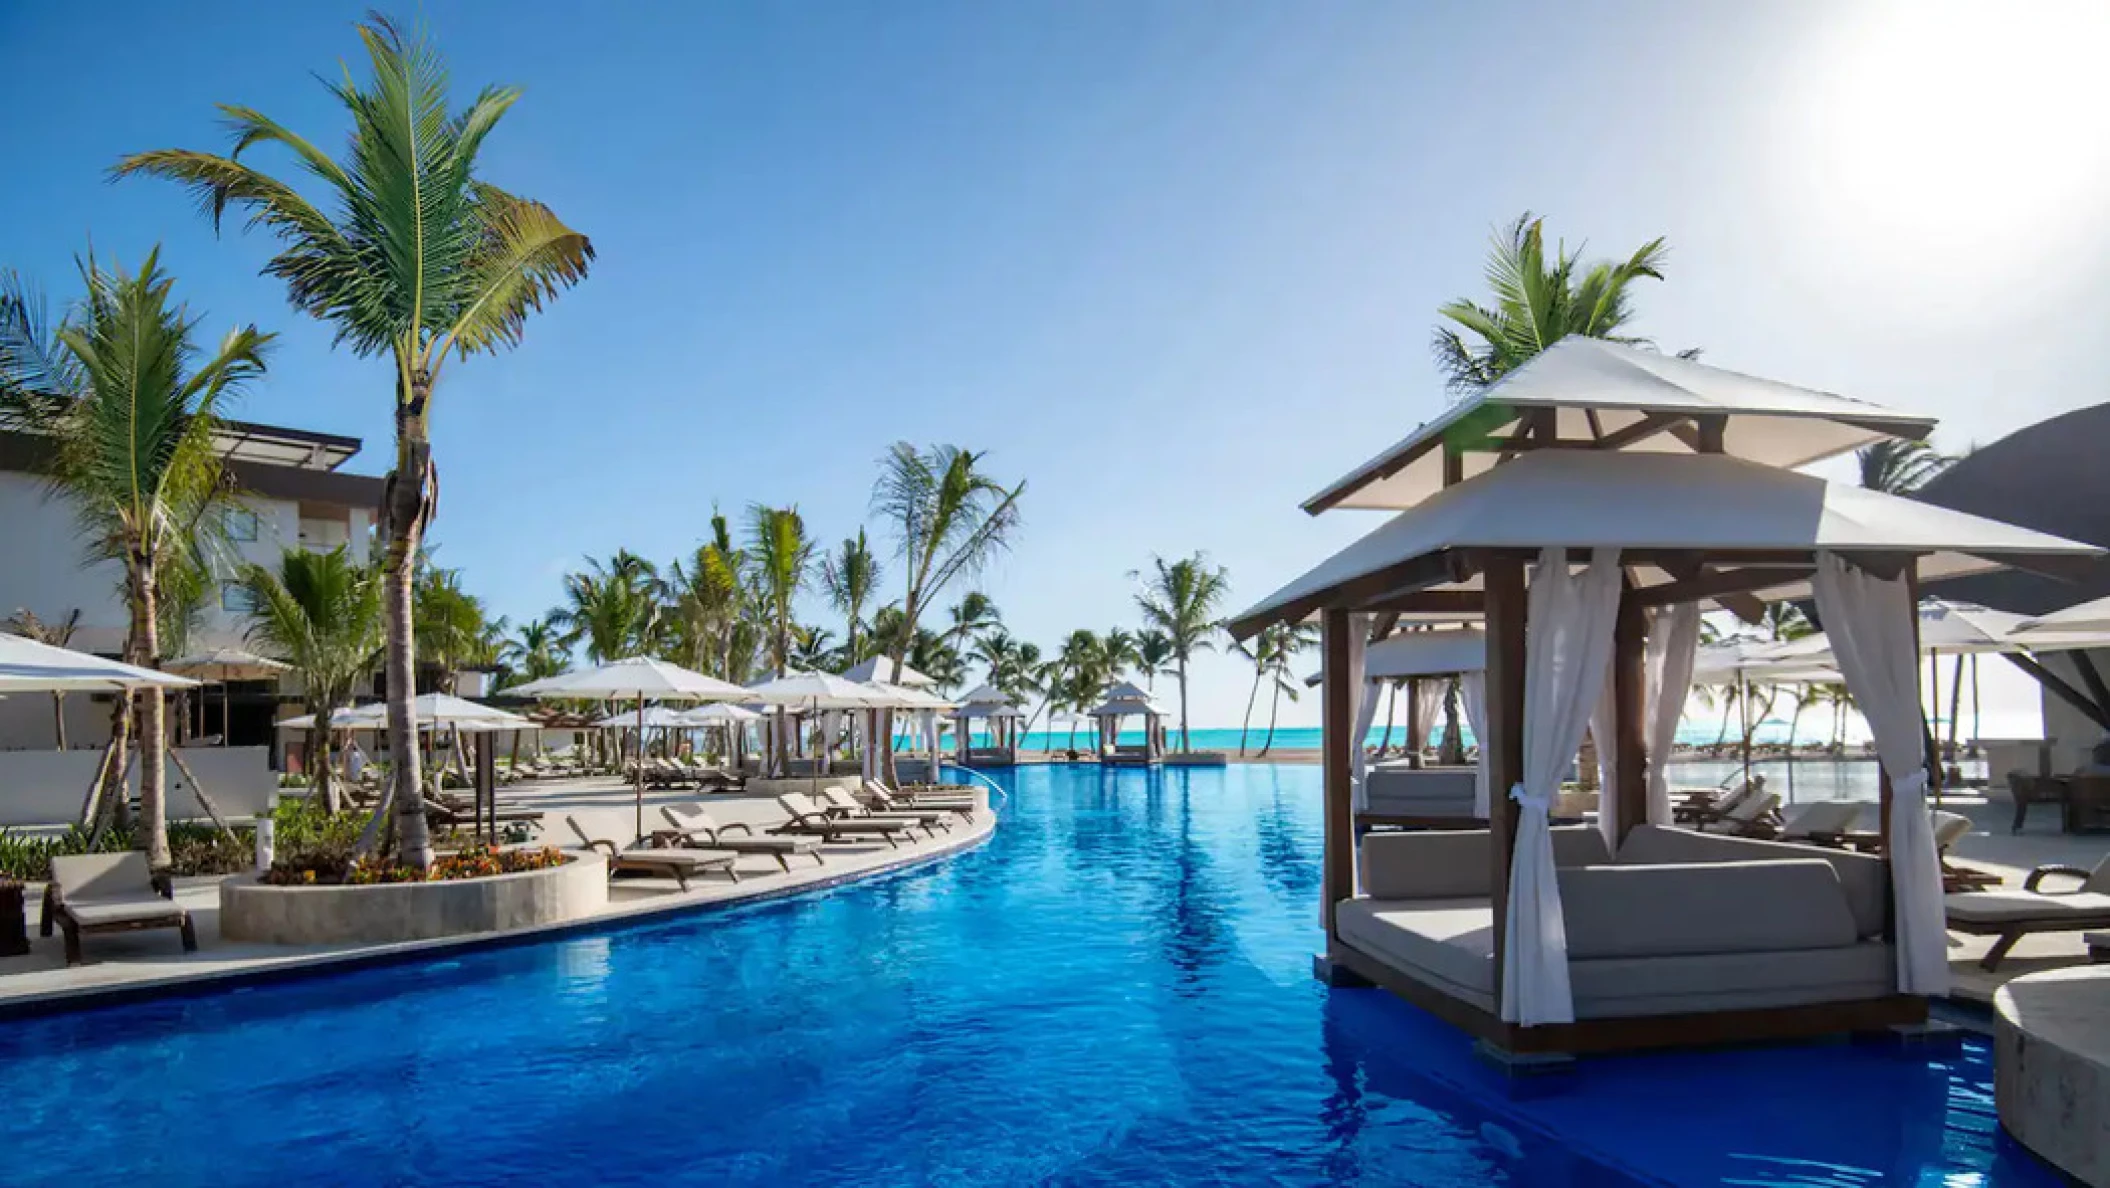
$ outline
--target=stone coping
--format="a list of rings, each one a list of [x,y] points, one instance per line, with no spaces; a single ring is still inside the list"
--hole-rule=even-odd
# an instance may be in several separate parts
[[[2091,965],[2034,973],[2008,982],[1996,995],[1996,1098],[2001,1124],[2031,1151],[2084,1184],[2110,1187],[2110,965]]]
[[[200,953],[130,963],[100,962],[91,947],[88,964],[70,969],[44,969],[0,976],[0,1019],[56,1013],[162,998],[194,996],[275,981],[316,976],[356,968],[424,960],[436,954],[547,941],[808,894],[915,870],[978,847],[994,834],[999,815],[983,807],[964,827],[898,851],[879,846],[831,848],[826,865],[796,865],[790,874],[745,872],[740,882],[692,883],[690,891],[610,899],[604,910],[590,916],[499,931],[390,943],[295,947],[238,943],[201,944]],[[650,879],[613,883],[616,892],[654,885]],[[203,880],[205,890],[215,894],[222,879]],[[178,903],[190,892],[179,885]]]

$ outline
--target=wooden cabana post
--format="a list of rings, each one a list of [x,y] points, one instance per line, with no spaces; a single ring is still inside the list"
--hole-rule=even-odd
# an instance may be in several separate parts
[[[1527,602],[1523,559],[1513,554],[1489,555],[1480,561],[1485,590],[1486,642],[1486,737],[1480,741],[1488,767],[1490,848],[1494,864],[1490,883],[1493,937],[1493,984],[1498,995],[1503,984],[1507,906],[1518,810],[1508,791],[1523,780]]]
[[[1322,881],[1323,891],[1322,919],[1330,946],[1335,937],[1334,906],[1354,893],[1354,817],[1352,779],[1354,746],[1352,693],[1354,679],[1350,672],[1350,617],[1346,611],[1329,609],[1322,616],[1323,688],[1322,717],[1322,754],[1324,817]]]

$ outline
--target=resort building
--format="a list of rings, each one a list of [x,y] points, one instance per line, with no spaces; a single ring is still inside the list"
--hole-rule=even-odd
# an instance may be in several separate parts
[[[206,601],[184,647],[194,652],[244,643],[244,592],[229,580],[240,562],[274,564],[286,548],[324,551],[343,545],[356,559],[368,558],[384,480],[342,470],[361,450],[358,437],[226,420],[216,435],[237,493],[225,518],[226,555],[214,561],[221,583]],[[118,562],[88,558],[72,506],[50,492],[44,474],[50,458],[50,444],[28,433],[0,433],[0,553],[10,560],[0,568],[0,618],[27,612],[48,625],[79,617],[68,647],[115,657],[122,649],[128,622]],[[191,704],[197,733],[228,736],[235,745],[269,745],[277,706],[275,681],[235,682],[224,701],[218,691]],[[19,696],[0,701],[0,749],[48,749],[55,741],[54,703],[43,697]],[[104,697],[77,696],[64,699],[66,735],[70,748],[100,747],[107,741],[109,710]]]

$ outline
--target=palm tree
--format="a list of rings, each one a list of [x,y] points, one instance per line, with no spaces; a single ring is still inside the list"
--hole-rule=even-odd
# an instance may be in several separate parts
[[[307,711],[316,719],[308,734],[306,751],[325,810],[333,815],[342,808],[333,778],[331,721],[335,712],[351,702],[359,683],[372,672],[383,646],[380,575],[350,558],[342,546],[323,554],[294,548],[285,551],[276,570],[252,563],[243,566],[239,578],[251,597],[249,637],[291,668],[301,679]]]
[[[1485,271],[1495,302],[1485,307],[1464,298],[1443,305],[1437,312],[1458,327],[1438,325],[1431,346],[1452,391],[1461,395],[1484,389],[1565,336],[1577,335],[1645,346],[1646,341],[1617,333],[1631,318],[1628,287],[1641,278],[1662,280],[1660,267],[1668,251],[1661,237],[1646,243],[1623,262],[1599,262],[1588,266],[1559,246],[1549,262],[1542,239],[1542,221],[1526,212],[1495,238]]]
[[[1272,678],[1273,690],[1267,734],[1259,753],[1264,756],[1270,752],[1275,735],[1281,697],[1286,696],[1295,702],[1301,693],[1295,681],[1292,669],[1295,658],[1319,643],[1319,629],[1313,624],[1276,624],[1265,630],[1274,632],[1274,638],[1267,649],[1270,656],[1267,675]]]
[[[439,692],[454,693],[460,670],[495,661],[499,643],[486,621],[481,600],[463,590],[459,570],[431,566],[428,555],[417,564],[413,598],[413,631],[418,653],[437,671]]]
[[[948,611],[949,625],[940,635],[940,642],[949,647],[957,649],[967,645],[971,637],[985,631],[1002,629],[1001,612],[989,596],[979,591],[969,591]]]
[[[222,105],[234,142],[227,157],[186,150],[157,150],[125,157],[113,170],[118,177],[142,174],[175,180],[196,196],[218,225],[229,206],[238,206],[285,245],[263,271],[285,281],[294,306],[335,326],[336,338],[362,356],[387,354],[393,362],[396,456],[384,499],[388,724],[401,857],[421,868],[433,859],[422,808],[413,709],[415,661],[412,622],[414,560],[431,516],[434,467],[429,432],[434,393],[447,359],[518,345],[529,315],[585,276],[593,254],[590,242],[537,202],[515,196],[477,177],[478,153],[520,93],[515,87],[486,87],[463,112],[450,113],[445,63],[426,39],[375,15],[359,29],[372,73],[363,88],[349,77],[328,86],[351,118],[349,149],[341,161],[255,109]],[[298,178],[326,195],[319,205],[292,184],[239,161],[257,144],[273,144],[293,154]]]
[[[263,372],[269,336],[248,325],[228,333],[212,356],[196,364],[192,335],[199,320],[171,301],[172,281],[159,269],[157,248],[134,274],[100,268],[91,256],[79,266],[86,291],[73,317],[46,333],[39,302],[12,277],[0,281],[0,421],[43,437],[54,449],[49,476],[52,487],[75,505],[90,559],[121,563],[130,618],[125,653],[128,662],[152,667],[161,661],[159,586],[166,564],[209,541],[225,488],[214,438],[218,408]],[[169,865],[165,794],[166,735],[161,692],[150,688],[137,693],[141,777],[140,798],[149,864],[159,868]],[[123,752],[122,733],[112,746]]]
[[[76,608],[64,618],[48,624],[28,609],[19,609],[7,622],[7,629],[34,641],[62,648],[68,646],[79,624],[82,611]],[[54,712],[55,748],[62,752],[68,749],[64,712],[64,691],[54,691],[52,695]]]
[[[1856,452],[1860,485],[1865,488],[1896,495],[1908,495],[1918,490],[1949,467],[1955,460],[1939,453],[1923,441],[1886,438]]]
[[[995,555],[1008,547],[1020,522],[1019,501],[1026,483],[1007,488],[978,468],[984,455],[947,444],[920,450],[907,442],[897,442],[881,460],[881,473],[872,493],[872,510],[888,524],[903,564],[905,592],[900,606],[903,626],[888,653],[897,668],[906,661],[924,610],[954,579],[979,572]],[[886,780],[894,781],[890,729],[881,730]]]
[[[860,528],[856,536],[842,541],[836,552],[824,559],[822,567],[822,583],[833,605],[844,614],[846,623],[846,658],[852,665],[863,660],[860,635],[863,609],[877,590],[883,570],[869,547],[865,530]]]
[[[524,681],[534,681],[561,674],[568,667],[564,654],[561,629],[552,614],[520,624],[514,636],[503,643],[500,658],[510,671],[509,675]]]
[[[754,504],[749,510],[749,553],[756,570],[770,630],[769,641],[770,655],[777,677],[789,672],[792,649],[792,606],[797,594],[805,587],[811,566],[813,547],[797,508],[774,508]]]
[[[1138,634],[1121,628],[1113,628],[1101,637],[1104,658],[1110,679],[1118,676],[1123,671],[1137,666],[1140,662],[1140,647]]]
[[[753,655],[751,645],[736,662],[735,648],[742,640],[743,627],[752,630],[743,617],[750,608],[746,554],[732,545],[728,520],[715,511],[711,519],[713,538],[697,548],[688,564],[674,563],[668,583],[672,598],[673,635],[684,664],[735,682],[746,676],[745,658]]]
[[[1137,635],[1134,666],[1137,672],[1146,682],[1146,690],[1154,693],[1154,681],[1156,676],[1169,671],[1173,655],[1172,640],[1162,632],[1153,630],[1144,630]]]
[[[1242,717],[1239,750],[1240,757],[1246,754],[1251,714],[1256,703],[1259,687],[1268,669],[1271,659],[1270,647],[1271,639],[1266,629],[1247,641],[1232,641],[1233,652],[1253,664],[1254,676],[1249,692],[1248,702]]]
[[[568,648],[584,642],[587,658],[600,664],[641,654],[656,631],[660,604],[641,583],[642,579],[635,567],[621,564],[621,554],[606,563],[589,557],[587,571],[567,574],[564,579],[566,605],[550,612],[548,618],[565,632],[563,642]]]
[[[1178,687],[1182,752],[1191,750],[1188,717],[1188,667],[1194,651],[1211,649],[1211,639],[1220,628],[1216,610],[1230,589],[1226,569],[1208,564],[1206,554],[1200,553],[1168,563],[1163,557],[1153,557],[1153,569],[1135,598],[1148,628],[1165,634],[1171,642]]]

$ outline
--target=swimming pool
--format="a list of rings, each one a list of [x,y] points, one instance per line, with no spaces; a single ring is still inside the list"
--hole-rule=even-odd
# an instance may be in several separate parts
[[[1594,1061],[1572,1076],[1516,1094],[1472,1059],[1464,1038],[1378,991],[1327,991],[1313,981],[1319,838],[1316,768],[1240,766],[1166,771],[1028,768],[996,776],[1011,792],[1003,825],[983,849],[871,885],[554,942],[191,998],[0,1024],[0,1176],[9,1185],[473,1184],[523,1179],[602,1184],[1184,1184],[1626,1185],[1635,1183],[2049,1185],[2057,1181],[1995,1132],[1985,1048],[1946,1057],[1843,1045]]]

